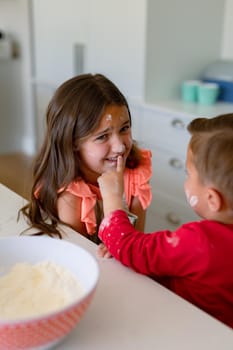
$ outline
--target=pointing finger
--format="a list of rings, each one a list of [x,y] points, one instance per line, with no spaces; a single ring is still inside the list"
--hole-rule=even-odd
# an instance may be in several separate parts
[[[116,168],[117,172],[122,172],[123,170],[123,157],[122,156],[118,156],[117,161],[117,170]]]

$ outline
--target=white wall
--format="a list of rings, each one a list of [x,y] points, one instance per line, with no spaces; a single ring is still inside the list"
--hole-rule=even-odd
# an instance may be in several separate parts
[[[0,61],[0,153],[22,151],[33,154],[38,144],[36,126],[42,127],[35,117],[34,105],[38,102],[37,92],[42,90],[42,96],[39,96],[39,102],[44,101],[38,113],[42,116],[47,99],[51,94],[50,85],[56,86],[65,80],[76,74],[73,53],[73,45],[80,42],[86,44],[85,71],[96,72],[102,72],[115,82],[126,95],[142,98],[144,85],[144,52],[146,16],[146,0],[68,0],[64,1],[48,0],[0,0],[0,28],[8,32],[20,48],[20,57],[4,62]],[[31,45],[30,36],[35,35],[33,62],[31,62]],[[30,24],[31,17],[30,7],[33,7],[35,23]],[[38,81],[40,86],[34,86]]]
[[[144,91],[144,66],[146,11],[146,0],[68,0],[64,1],[50,0],[33,0],[34,14],[35,58],[35,74],[37,80],[50,82],[53,84],[58,85],[75,74],[73,50],[75,43],[81,43],[85,45],[85,72],[99,72],[106,75],[115,82],[126,95],[142,98]]]
[[[147,35],[146,84],[146,92],[145,97],[148,102],[154,103],[158,100],[180,98],[180,84],[184,80],[201,78],[203,71],[209,63],[221,58],[221,47],[224,16],[224,0],[155,0],[148,0]]]
[[[233,1],[231,0],[225,0],[224,20],[223,40],[222,45],[222,58],[226,59],[230,59],[233,60]]]

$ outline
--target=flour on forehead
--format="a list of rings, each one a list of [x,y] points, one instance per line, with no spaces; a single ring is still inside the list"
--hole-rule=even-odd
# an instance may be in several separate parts
[[[113,119],[111,114],[106,114],[105,119],[106,117],[106,121],[112,121],[112,119]],[[122,115],[118,118],[122,121],[125,121],[125,116]]]
[[[111,114],[107,114],[106,117],[106,121],[112,121],[112,115]]]

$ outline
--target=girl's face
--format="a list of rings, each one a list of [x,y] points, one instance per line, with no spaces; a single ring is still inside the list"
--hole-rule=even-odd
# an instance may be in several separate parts
[[[125,164],[133,143],[132,139],[129,114],[127,108],[124,106],[110,105],[105,110],[103,114],[98,128],[88,136],[81,140],[78,147],[80,160],[80,168],[85,177],[85,180],[95,185],[98,177],[103,173],[111,169],[116,168],[117,161],[117,157],[121,155]]]
[[[199,216],[204,218],[208,209],[207,204],[207,190],[206,192],[207,187],[203,184],[201,182],[196,168],[193,162],[193,156],[190,147],[188,147],[186,162],[186,166],[187,176],[184,186],[185,192],[187,199],[188,202],[192,208]]]

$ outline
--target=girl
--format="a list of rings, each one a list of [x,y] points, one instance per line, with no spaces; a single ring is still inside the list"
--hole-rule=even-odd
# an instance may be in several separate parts
[[[34,181],[31,193],[31,201],[20,210],[29,219],[30,226],[39,230],[38,234],[56,235],[62,237],[58,223],[64,223],[86,237],[99,244],[98,229],[102,216],[102,200],[97,180],[101,174],[116,167],[118,155],[122,156],[124,165],[125,201],[130,212],[137,216],[136,228],[144,231],[145,211],[151,201],[151,190],[149,182],[152,173],[151,166],[151,153],[147,150],[140,150],[132,139],[131,130],[131,117],[127,101],[120,91],[112,82],[102,75],[83,74],[67,81],[60,86],[55,93],[47,109],[47,130],[42,147],[36,159],[34,167]]]

